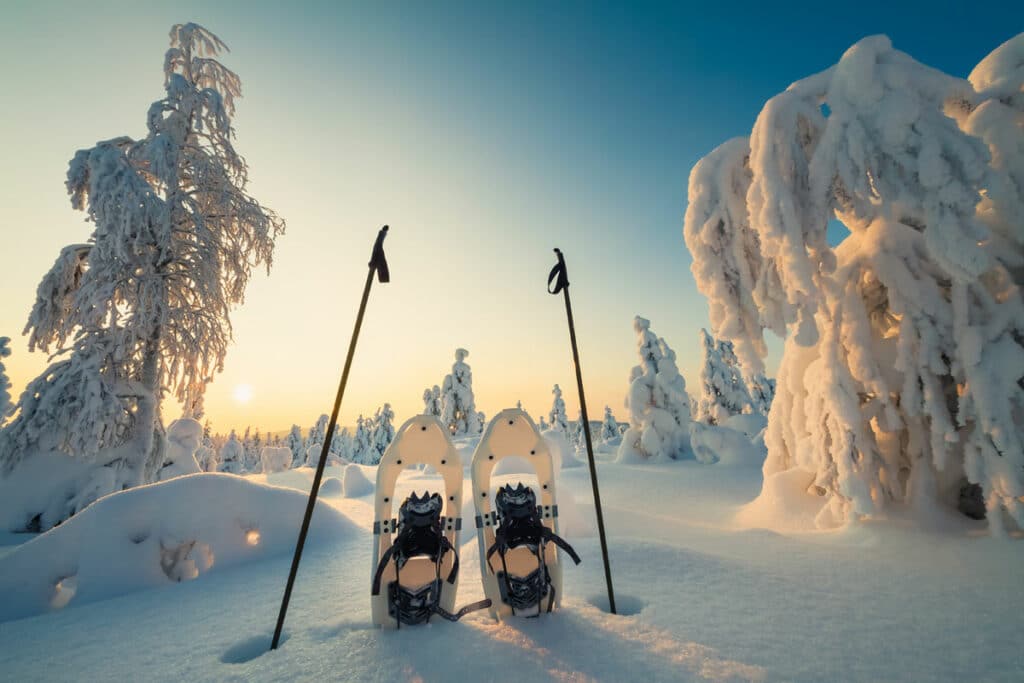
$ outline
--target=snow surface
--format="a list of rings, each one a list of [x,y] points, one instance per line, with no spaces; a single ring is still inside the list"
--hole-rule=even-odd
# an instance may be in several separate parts
[[[603,612],[604,581],[587,468],[563,471],[559,482],[562,531],[584,559],[579,567],[567,567],[563,610],[543,618],[496,624],[484,614],[392,632],[378,631],[370,623],[368,591],[373,512],[369,501],[339,497],[321,499],[293,593],[281,649],[266,654],[313,471],[309,467],[265,476],[195,475],[109,497],[48,534],[8,552],[13,536],[0,537],[0,594],[5,595],[0,635],[0,679],[23,681],[52,680],[72,671],[79,680],[221,681],[398,680],[507,680],[511,670],[523,681],[1018,681],[1024,666],[1018,631],[1024,604],[1017,568],[1024,565],[1024,543],[991,540],[983,522],[963,521],[938,533],[914,527],[911,521],[849,525],[834,531],[767,531],[783,527],[780,511],[753,510],[749,504],[762,490],[758,467],[725,467],[682,461],[625,465],[615,463],[613,450],[602,446],[597,456],[619,616]],[[41,549],[63,530],[113,528],[116,536],[81,552],[104,566],[132,545],[123,532],[136,517],[120,514],[152,492],[160,493],[160,519],[188,513],[200,528],[219,528],[220,538],[209,540],[215,565],[192,581],[172,582],[150,561],[151,580],[131,593],[101,599],[82,559],[77,591],[65,608],[12,621],[7,595],[24,605],[24,584],[53,589],[52,576],[31,576],[24,564],[52,562]],[[459,605],[482,597],[475,535],[463,533]],[[245,505],[260,520],[261,544],[254,550],[242,545],[237,506]],[[437,487],[439,477],[409,470],[399,487]],[[218,491],[187,491],[212,479]],[[569,508],[574,507],[585,527],[577,528]],[[328,468],[327,477],[342,477],[342,468]]]

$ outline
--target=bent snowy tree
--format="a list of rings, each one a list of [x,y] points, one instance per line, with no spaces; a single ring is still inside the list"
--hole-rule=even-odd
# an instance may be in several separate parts
[[[26,329],[31,347],[63,356],[27,387],[12,423],[0,434],[0,464],[5,474],[34,453],[65,454],[90,465],[65,494],[59,507],[28,523],[47,529],[106,493],[152,481],[163,463],[164,437],[159,404],[166,393],[184,404],[187,418],[201,415],[204,388],[221,369],[232,336],[228,311],[242,300],[253,266],[270,266],[275,237],[283,231],[285,223],[246,193],[247,165],[234,148],[232,120],[235,99],[241,95],[239,77],[214,58],[226,47],[217,36],[192,23],[173,26],[164,64],[166,96],[150,105],[145,139],[115,138],[78,152],[70,162],[66,185],[74,208],[84,211],[95,227],[87,243],[66,247],[42,281]]]
[[[982,487],[992,530],[1001,531],[1005,514],[1024,529],[1024,309],[1019,291],[1024,271],[1024,43],[1022,34],[997,49],[964,81],[919,64],[881,36],[866,38],[849,49],[835,67],[795,83],[765,104],[749,138],[732,139],[701,160],[691,172],[684,232],[699,289],[709,298],[714,334],[732,340],[744,365],[757,375],[763,366],[765,328],[787,337],[767,434],[766,476],[796,467],[807,470],[812,490],[828,498],[817,520],[823,527],[879,511],[889,502],[913,502],[919,511],[939,502],[954,504],[964,487]],[[826,241],[826,227],[835,218],[852,232],[834,251]]]

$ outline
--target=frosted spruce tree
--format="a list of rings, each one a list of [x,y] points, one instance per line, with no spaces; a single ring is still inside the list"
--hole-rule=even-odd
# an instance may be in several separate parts
[[[442,413],[441,390],[437,384],[432,387],[425,389],[423,394],[424,408],[423,414],[440,417]]]
[[[993,533],[1002,531],[1005,516],[1024,529],[1024,311],[1020,291],[1024,261],[1024,94],[1024,34],[999,47],[964,81],[926,67],[898,50],[883,36],[868,37],[848,49],[836,66],[797,82],[765,104],[749,137],[729,141],[700,161],[691,172],[684,232],[699,289],[708,297],[714,334],[735,341],[737,353],[753,374],[763,370],[765,328],[786,337],[766,439],[765,477],[797,467],[807,474],[808,489],[825,497],[817,522],[828,527],[905,501],[921,515],[937,504],[954,506],[965,487],[981,487]],[[827,223],[838,219],[852,233],[834,251],[826,241]]]
[[[464,362],[469,352],[460,348],[455,351],[456,360],[452,367],[452,372],[445,377],[441,390],[441,422],[446,425],[454,436],[476,435],[482,432],[483,426],[475,407],[472,385],[472,374],[470,366]]]
[[[352,453],[351,459],[353,463],[358,463],[363,464],[368,456],[371,446],[371,433],[372,425],[370,421],[364,419],[363,415],[359,415],[357,421],[356,429],[353,436]]]
[[[318,444],[322,447],[326,437],[326,432],[329,420],[329,416],[325,414],[321,414],[313,426],[308,431],[307,437],[304,445],[304,449],[307,453],[314,444]],[[307,459],[307,463],[316,466],[315,460],[310,463]],[[319,451],[316,457],[319,458]]]
[[[242,444],[238,439],[235,430],[232,430],[227,440],[222,447],[219,454],[220,466],[220,471],[235,474],[241,474],[244,470],[244,449]]]
[[[634,320],[634,329],[637,334],[639,364],[631,369],[629,391],[626,398],[626,406],[629,411],[630,425],[623,437],[618,453],[618,461],[641,461],[649,459],[678,459],[690,456],[689,435],[690,421],[690,399],[686,391],[685,381],[678,371],[675,352],[650,330],[650,321],[638,316]]]
[[[561,432],[568,437],[569,429],[565,403],[562,397],[562,391],[559,385],[555,384],[552,391],[554,397],[552,407],[548,416],[549,424],[548,428],[552,430]]]
[[[700,378],[701,388],[695,419],[708,424],[717,425],[730,416],[740,414],[751,410],[751,400],[748,390],[740,372],[731,342],[726,340],[718,341],[702,328],[701,335],[703,362]]]
[[[351,461],[352,437],[347,427],[340,429],[336,429],[333,435],[330,450],[330,454],[336,458],[346,461]]]
[[[604,443],[611,443],[619,438],[620,434],[618,422],[614,416],[610,407],[606,406],[600,434],[600,441]]]
[[[775,393],[775,380],[766,376],[762,371],[745,379],[745,382],[748,388],[753,412],[766,416],[769,414],[770,409]]]
[[[12,355],[9,347],[10,337],[0,337],[0,426],[2,426],[7,417],[12,413],[14,408],[10,395],[11,384],[6,374],[3,359]]]
[[[300,427],[294,423],[285,439],[285,446],[292,452],[292,468],[299,467],[304,464],[304,459],[305,449]]]
[[[235,149],[232,122],[240,79],[215,58],[226,47],[215,35],[194,24],[174,25],[164,63],[165,96],[151,105],[146,118],[147,134],[141,141],[119,136],[76,153],[69,166],[66,185],[73,207],[83,211],[95,228],[85,243],[66,246],[40,284],[26,328],[30,346],[60,358],[27,386],[14,421],[0,434],[0,472],[8,474],[23,460],[39,453],[60,453],[93,466],[70,487],[57,509],[47,501],[45,515],[24,521],[43,530],[57,524],[104,494],[152,481],[163,462],[165,440],[159,404],[166,394],[180,401],[192,415],[209,381],[221,370],[231,337],[229,310],[242,300],[253,266],[270,265],[275,237],[283,231],[284,223],[245,192],[248,168]]]
[[[370,434],[370,446],[362,464],[374,465],[379,464],[381,458],[395,436],[395,428],[393,424],[394,414],[389,403],[385,403],[383,407],[378,409],[373,420],[373,425]]]

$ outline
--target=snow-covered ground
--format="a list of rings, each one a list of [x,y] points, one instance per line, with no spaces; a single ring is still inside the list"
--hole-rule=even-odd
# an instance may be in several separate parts
[[[39,578],[24,575],[25,566],[53,560],[40,550],[48,536],[18,547],[20,536],[0,536],[0,680],[133,680],[606,681],[1018,681],[1024,679],[1024,595],[1020,582],[1024,542],[991,540],[983,523],[962,524],[961,531],[934,533],[893,522],[861,525],[828,532],[781,533],[741,527],[736,514],[761,491],[761,472],[757,464],[677,462],[641,465],[615,464],[610,449],[600,454],[599,473],[620,616],[604,612],[604,582],[587,467],[562,471],[563,531],[585,560],[581,566],[566,568],[563,610],[541,618],[498,624],[479,611],[454,624],[443,621],[386,633],[371,626],[369,604],[372,508],[366,496],[323,495],[318,535],[307,545],[286,623],[286,641],[277,652],[266,653],[289,565],[292,543],[278,537],[282,527],[297,527],[314,470],[307,468],[233,481],[227,501],[205,474],[160,484],[163,510],[175,509],[174,485],[188,500],[195,520],[229,506],[232,511],[211,548],[233,543],[231,567],[214,563],[194,580],[148,582],[116,597],[116,585],[89,602],[74,594],[64,607],[13,620],[16,585]],[[243,562],[244,547],[231,539],[246,498],[256,506],[273,504],[259,520],[264,553]],[[482,598],[473,524],[463,534],[458,604]],[[438,486],[438,475],[409,471],[399,485],[404,491]],[[119,511],[110,502],[145,493],[137,489],[102,501],[110,524]],[[89,521],[86,513],[47,535],[51,537]],[[353,475],[338,466],[325,475],[348,483]],[[102,547],[81,550],[100,563]],[[95,528],[79,540],[104,538]],[[158,522],[132,519],[153,530]],[[363,468],[371,482],[375,468]]]

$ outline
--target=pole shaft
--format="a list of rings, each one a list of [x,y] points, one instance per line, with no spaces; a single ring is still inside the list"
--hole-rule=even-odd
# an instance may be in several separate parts
[[[616,610],[602,509],[595,461],[580,364],[568,283],[563,288],[572,350],[580,402],[582,424],[587,450],[589,467],[595,506],[608,595],[610,612],[616,614]]]
[[[371,287],[376,269],[375,265],[371,263],[364,288],[343,371],[310,493],[279,613],[271,646],[272,650],[277,649],[296,576],[315,505],[326,462],[337,421],[351,366]]]

